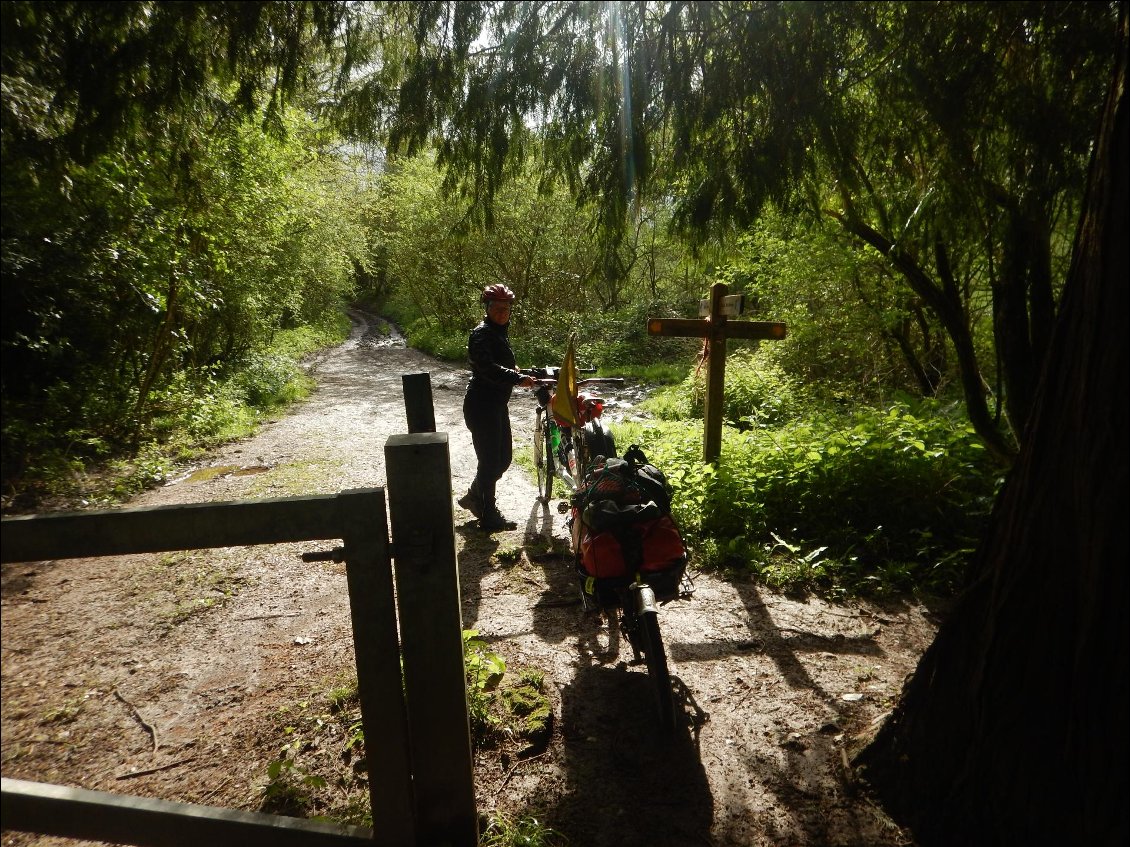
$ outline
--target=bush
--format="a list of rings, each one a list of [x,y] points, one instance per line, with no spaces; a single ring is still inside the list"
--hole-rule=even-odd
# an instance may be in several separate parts
[[[298,362],[291,357],[270,352],[257,352],[247,356],[229,382],[231,389],[249,405],[259,409],[268,409],[294,398],[292,384],[299,381],[301,374]]]
[[[669,423],[643,428],[613,427],[619,444],[639,439],[649,456],[667,473],[675,491],[674,512],[699,551],[699,565],[749,568],[777,586],[793,585],[857,593],[879,593],[922,588],[939,593],[953,593],[964,580],[964,570],[987,521],[1001,478],[970,425],[950,410],[896,404],[885,410],[860,410],[852,414],[791,423],[781,429],[724,429],[722,456],[714,466],[701,464],[701,424]]]
[[[462,333],[452,333],[426,318],[416,318],[405,327],[405,336],[408,344],[418,350],[441,359],[454,362],[466,361],[468,336],[472,327],[467,327],[467,331]]]
[[[730,426],[742,430],[753,428],[772,429],[809,416],[816,405],[816,400],[778,364],[772,351],[761,349],[739,349],[727,355],[722,419]],[[654,393],[644,402],[643,407],[647,412],[663,420],[701,419],[704,415],[707,370],[705,365],[691,370],[677,386],[662,389]]]
[[[647,318],[651,316],[672,316],[674,309],[660,302],[636,306],[613,312],[582,315],[572,312],[531,310],[519,301],[515,308],[509,339],[519,365],[523,367],[558,365],[562,363],[570,334],[577,333],[577,363],[582,366],[599,366],[604,373],[626,366],[666,365],[674,361],[690,363],[700,343],[694,339],[654,337],[647,334]],[[409,346],[449,361],[465,361],[467,337],[473,325],[470,320],[462,331],[454,332],[433,319],[421,317],[401,301],[390,300],[383,311],[404,327]]]

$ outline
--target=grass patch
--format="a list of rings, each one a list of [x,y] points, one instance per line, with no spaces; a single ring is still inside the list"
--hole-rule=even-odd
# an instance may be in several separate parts
[[[195,461],[209,449],[253,435],[263,421],[283,408],[308,397],[315,383],[306,373],[302,362],[315,351],[338,345],[349,336],[349,317],[339,313],[323,327],[302,327],[277,333],[270,347],[249,353],[241,361],[225,363],[223,371],[195,368],[171,374],[151,394],[138,412],[135,397],[123,399],[112,391],[90,390],[86,406],[78,406],[67,389],[39,405],[25,407],[5,406],[3,422],[4,448],[3,509],[17,511],[116,505],[168,480],[177,465]]]
[[[258,475],[254,482],[248,487],[248,497],[272,497],[335,493],[340,483],[343,460],[318,459],[278,465],[268,471]]]
[[[330,682],[307,698],[283,707],[273,716],[280,742],[279,755],[268,764],[261,795],[261,810],[275,814],[330,820],[349,825],[373,826],[368,791],[368,761],[355,676]],[[519,746],[518,756],[548,742],[552,726],[552,709],[544,690],[544,674],[535,668],[508,673],[505,661],[474,630],[463,631],[465,666],[471,715],[472,745],[477,750],[510,744]],[[527,814],[515,818],[491,816],[481,844],[560,844],[556,833],[537,822],[537,815]],[[544,840],[508,840],[523,834]]]
[[[669,386],[681,384],[687,377],[689,365],[685,362],[668,363],[615,365],[600,368],[598,375],[606,377],[624,377],[648,385]]]
[[[514,816],[501,812],[496,812],[488,817],[487,824],[480,837],[480,847],[558,847],[567,843],[567,839],[541,821],[538,814],[530,813]]]
[[[74,722],[83,709],[86,697],[75,697],[69,699],[59,706],[53,707],[45,711],[41,719],[40,724],[65,724]]]
[[[772,415],[746,415],[743,427],[724,426],[720,458],[709,466],[702,462],[702,421],[682,419],[619,422],[610,427],[618,444],[640,444],[650,460],[666,474],[673,490],[672,509],[690,547],[695,567],[754,576],[776,590],[816,592],[838,600],[848,596],[880,596],[920,592],[945,598],[959,590],[1004,475],[988,455],[969,424],[956,410],[935,403],[898,401],[881,409],[823,410],[820,415],[794,417],[787,406],[775,407]]]
[[[516,547],[507,547],[501,548],[494,553],[492,557],[493,561],[503,566],[513,566],[522,560],[523,549],[520,545]]]
[[[373,823],[367,782],[368,765],[365,752],[356,677],[335,683],[327,690],[315,693],[306,699],[282,708],[275,714],[275,721],[282,743],[278,756],[269,763],[261,796],[261,810],[268,813],[308,818],[331,820],[342,824],[371,827]]]

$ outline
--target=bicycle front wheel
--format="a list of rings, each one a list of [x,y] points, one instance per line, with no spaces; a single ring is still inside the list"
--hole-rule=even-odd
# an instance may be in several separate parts
[[[539,408],[535,413],[534,455],[539,494],[538,500],[548,505],[552,497],[554,469],[554,458],[552,454],[552,438],[549,426],[547,411]]]
[[[672,685],[663,643],[660,632],[657,614],[646,612],[639,616],[640,633],[646,666],[654,689],[661,731],[667,733],[674,732],[676,720]]]

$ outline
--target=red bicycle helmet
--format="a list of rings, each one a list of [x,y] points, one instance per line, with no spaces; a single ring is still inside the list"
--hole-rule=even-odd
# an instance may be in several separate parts
[[[503,302],[510,303],[514,301],[515,295],[513,291],[503,284],[493,284],[484,288],[481,296],[482,302],[488,304],[492,302]]]

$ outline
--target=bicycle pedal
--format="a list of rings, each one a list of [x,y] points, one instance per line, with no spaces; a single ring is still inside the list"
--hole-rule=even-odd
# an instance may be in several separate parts
[[[557,510],[559,514],[566,514],[569,510],[569,503],[565,500],[558,501]]]

